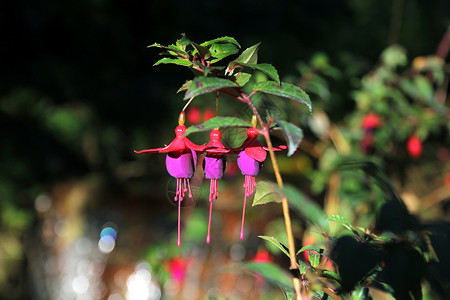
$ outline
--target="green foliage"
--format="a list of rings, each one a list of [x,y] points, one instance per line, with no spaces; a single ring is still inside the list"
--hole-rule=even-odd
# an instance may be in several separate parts
[[[277,265],[270,263],[265,263],[247,262],[243,264],[243,268],[251,271],[261,276],[265,279],[271,283],[276,285],[284,289],[288,289],[292,290],[292,282],[289,275],[288,275],[281,269]]]
[[[190,86],[187,90],[184,98],[185,100],[205,94],[212,92],[224,92],[228,91],[232,89],[237,90],[239,86],[229,80],[220,78],[210,77],[197,77],[191,82]]]
[[[233,117],[214,117],[210,119],[201,124],[197,125],[191,126],[186,130],[185,136],[186,136],[192,133],[198,132],[209,131],[216,128],[239,127],[251,127],[251,123],[248,122],[239,118]]]
[[[303,104],[307,105],[310,111],[312,111],[312,105],[308,95],[299,87],[288,83],[281,83],[281,86],[275,82],[267,81],[263,82],[260,82],[254,85],[253,90],[256,92],[260,92],[294,100]]]
[[[259,238],[263,239],[273,244],[274,245],[290,258],[290,255],[287,249],[288,248],[276,239],[276,238],[268,236],[259,236]]]

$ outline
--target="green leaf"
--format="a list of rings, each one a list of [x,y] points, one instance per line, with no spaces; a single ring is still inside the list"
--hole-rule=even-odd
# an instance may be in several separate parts
[[[329,220],[334,221],[339,223],[352,232],[358,237],[360,237],[360,235],[357,230],[348,220],[343,217],[339,215],[332,215],[328,217]]]
[[[309,257],[309,261],[312,267],[317,268],[319,266],[322,256],[321,254],[310,251],[309,251],[308,255]]]
[[[287,248],[276,239],[274,237],[266,236],[257,236],[260,238],[270,242],[280,249],[280,250],[290,258],[290,254],[289,253],[286,249]]]
[[[307,269],[310,267],[306,264],[306,263],[301,260],[298,261],[298,262],[300,273],[301,274],[305,274]]]
[[[203,59],[207,59],[212,56],[208,48],[201,46],[195,43],[192,43],[192,45],[195,49],[196,50],[192,53],[194,54],[198,53],[201,58]]]
[[[301,248],[297,253],[297,255],[305,251],[313,251],[317,253],[321,253],[323,250],[323,249],[317,246],[310,244],[312,245],[307,245]]]
[[[288,148],[288,151],[287,156],[290,156],[294,154],[303,138],[303,131],[295,125],[293,124],[280,119],[280,118],[273,116],[272,116],[282,131],[283,134],[286,140]]]
[[[236,46],[232,44],[214,44],[209,48],[212,57],[216,58],[212,60],[211,59],[211,63],[214,63],[219,61],[231,55],[235,54],[239,52],[239,48]]]
[[[200,44],[200,45],[205,47],[214,44],[224,44],[228,43],[233,44],[240,48],[241,47],[239,43],[232,37],[228,37],[227,36],[218,38],[208,41],[206,41]]]
[[[185,136],[186,136],[192,133],[200,132],[205,131],[209,131],[215,128],[238,127],[251,127],[251,123],[250,123],[239,118],[231,117],[213,117],[202,124],[191,126],[186,130]]]
[[[180,91],[188,90],[192,83],[192,80],[190,80],[186,81],[178,90],[177,93],[182,92]]]
[[[247,262],[243,264],[244,268],[260,275],[269,282],[280,286],[286,288],[293,289],[291,277],[286,273],[282,269],[276,265],[271,263],[265,263]]]
[[[271,182],[265,181],[259,181],[257,184],[254,199],[252,205],[253,206],[270,203],[273,202],[277,203],[281,203],[282,199],[282,195],[279,194],[279,190],[277,185]]]
[[[231,62],[229,64],[226,70],[226,73],[228,73],[231,75],[236,64],[240,63],[257,64],[258,56],[258,50],[260,43],[257,44],[252,46],[243,51],[240,56]]]
[[[309,199],[308,197],[292,186],[286,184],[283,188],[279,188],[275,183],[266,181],[260,181],[257,186],[255,196],[257,204],[252,204],[255,205],[271,202],[280,202],[284,195],[287,199],[290,205],[307,220],[313,224],[318,226],[328,232],[329,230],[329,223],[325,214],[319,205]],[[267,195],[271,195],[270,196],[269,201],[263,199],[268,196]]]
[[[242,71],[236,74],[236,82],[239,86],[243,86],[249,81],[253,74]]]
[[[192,64],[189,60],[185,59],[181,59],[175,58],[177,59],[169,58],[163,58],[159,60],[152,66],[156,66],[160,64],[174,64],[188,67],[192,66]]]
[[[329,231],[329,223],[327,218],[321,207],[316,203],[311,200],[305,195],[295,188],[289,185],[285,185],[281,192],[286,196],[289,203],[293,208],[297,211],[306,219],[314,225],[316,225],[320,227],[327,232]]]
[[[272,65],[265,63],[257,64],[253,64],[240,62],[236,62],[234,66],[236,67],[234,68],[240,67],[244,67],[252,69],[261,71],[274,80],[280,85],[280,81],[278,73],[276,69]]]
[[[211,92],[220,91],[224,89],[229,88],[233,89],[234,88],[238,89],[239,87],[233,82],[229,80],[220,78],[212,77],[198,77],[193,80],[191,85],[187,91],[185,95],[184,100],[204,94]]]
[[[192,44],[192,41],[188,38],[187,37],[183,32],[180,39],[176,41],[177,46],[185,47],[183,48],[184,50],[186,46]]]
[[[189,54],[181,48],[175,45],[173,45],[165,46],[158,43],[154,43],[154,44],[148,46],[148,48],[153,47],[161,48],[164,49],[169,50],[169,54],[172,55],[177,56],[177,55],[189,57]]]
[[[295,85],[287,83],[282,83],[280,85],[273,81],[266,81],[260,82],[255,84],[253,88],[254,92],[260,92],[274,95],[285,98],[291,99],[304,104],[308,106],[309,110],[312,111],[312,105],[308,95],[299,87]]]
[[[339,275],[334,272],[327,270],[323,270],[322,274],[319,276],[327,278],[332,279],[340,283],[341,283],[342,279]]]

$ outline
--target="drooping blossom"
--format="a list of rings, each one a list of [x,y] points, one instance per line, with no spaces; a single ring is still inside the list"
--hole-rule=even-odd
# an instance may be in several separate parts
[[[134,152],[137,153],[167,153],[166,160],[166,168],[169,174],[176,179],[176,192],[174,200],[178,202],[178,234],[177,245],[181,246],[180,235],[180,219],[181,203],[187,191],[189,197],[192,198],[189,179],[193,176],[196,168],[197,156],[196,152],[203,152],[206,146],[202,145],[197,145],[192,142],[186,137],[184,135],[186,131],[185,122],[185,116],[184,112],[181,112],[179,118],[179,123],[175,130],[176,137],[170,144],[165,147],[152,149],[147,149]]]
[[[252,122],[253,127],[247,128],[247,137],[241,146],[233,150],[240,150],[237,160],[238,166],[242,173],[245,177],[243,186],[245,190],[244,193],[244,199],[242,219],[241,226],[240,239],[244,239],[244,233],[243,229],[244,225],[245,211],[246,201],[247,197],[253,194],[256,186],[256,182],[255,178],[258,174],[267,156],[266,152],[268,148],[263,146],[261,142],[257,138],[259,131],[256,127],[256,117],[253,115]],[[286,145],[285,146],[273,147],[273,150],[278,151],[287,149]]]
[[[206,241],[209,245],[210,241],[210,236],[211,220],[213,200],[218,198],[218,180],[223,177],[226,166],[226,160],[224,155],[230,152],[230,150],[225,148],[223,144],[220,141],[222,135],[221,134],[220,130],[216,128],[210,132],[210,141],[206,147],[206,155],[204,159],[203,166],[206,179],[210,179],[210,187],[209,198],[210,206],[208,226],[208,231]]]

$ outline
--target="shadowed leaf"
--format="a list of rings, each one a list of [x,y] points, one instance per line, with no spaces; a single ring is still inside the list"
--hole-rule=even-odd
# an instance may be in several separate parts
[[[277,117],[273,116],[273,117],[277,123],[283,134],[286,140],[288,148],[288,151],[287,156],[290,156],[294,154],[303,138],[303,132],[300,128],[293,124],[285,121]]]
[[[312,105],[308,95],[299,87],[288,83],[282,83],[280,85],[273,81],[266,81],[260,82],[255,84],[253,88],[254,92],[260,92],[277,96],[290,99],[304,104],[308,107],[311,112],[312,110]]]
[[[223,89],[230,88],[238,88],[238,86],[233,82],[229,80],[220,78],[210,77],[198,77],[193,80],[191,85],[187,91],[183,100],[187,100],[194,97],[211,92],[219,91]]]

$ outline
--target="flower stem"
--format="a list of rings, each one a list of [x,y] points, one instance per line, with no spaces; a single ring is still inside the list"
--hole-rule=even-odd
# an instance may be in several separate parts
[[[289,205],[286,197],[282,197],[282,203],[283,215],[285,223],[287,237],[288,239],[288,245],[290,260],[290,268],[291,270],[299,268],[296,259],[296,254],[292,228],[290,216],[289,211]],[[278,186],[283,189],[283,182],[277,161],[274,153],[272,144],[268,130],[263,130],[262,133],[266,141],[271,159],[273,168]],[[244,94],[241,95],[242,99],[248,104],[257,118],[262,128],[267,127],[264,121],[251,100],[253,93],[248,96]],[[296,294],[297,300],[301,300],[300,287],[300,281],[298,277],[293,277],[293,282]]]

